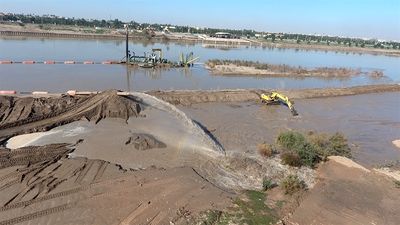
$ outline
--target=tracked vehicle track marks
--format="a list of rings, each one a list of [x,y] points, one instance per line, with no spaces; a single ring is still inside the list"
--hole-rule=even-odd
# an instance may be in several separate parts
[[[93,179],[92,183],[97,182],[103,175],[108,165],[108,162],[103,161],[99,162],[101,163],[97,172],[96,173],[96,174]]]
[[[68,209],[73,207],[76,203],[76,202],[72,203],[65,204],[51,208],[36,212],[28,214],[18,217],[13,218],[8,220],[2,221],[1,220],[0,225],[11,225],[16,224],[27,221],[35,219],[41,217],[56,213],[61,212]]]
[[[86,164],[84,168],[79,174],[75,181],[75,183],[81,184],[83,180],[91,168],[93,166],[94,162],[93,160],[88,160],[90,161]]]
[[[65,191],[52,194],[49,194],[45,196],[30,200],[13,203],[6,206],[4,206],[0,208],[0,212],[22,207],[25,207],[29,205],[52,199],[66,196],[78,193],[87,189],[91,187],[87,186],[85,187],[80,187],[72,189]]]

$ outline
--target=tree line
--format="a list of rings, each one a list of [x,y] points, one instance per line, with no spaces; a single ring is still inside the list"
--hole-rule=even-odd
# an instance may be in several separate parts
[[[169,30],[173,32],[211,35],[220,32],[226,32],[238,37],[254,38],[260,36],[265,40],[274,42],[288,40],[295,41],[299,44],[323,44],[330,45],[332,44],[353,47],[367,47],[391,49],[400,49],[400,43],[393,41],[379,41],[375,39],[364,39],[358,38],[325,36],[287,33],[267,33],[257,32],[253,30],[245,29],[241,30],[231,29],[207,28],[202,28],[187,26],[183,26],[167,24],[160,24],[140,23],[133,21],[128,22],[130,29],[143,30],[149,28],[155,31],[163,31],[166,27],[173,28]],[[122,29],[126,23],[117,19],[109,20],[105,20],[77,18],[70,18],[51,15],[47,15],[15,14],[10,13],[6,14],[0,14],[0,21],[17,22],[24,24],[41,24],[70,25],[88,27],[93,27],[117,29]]]

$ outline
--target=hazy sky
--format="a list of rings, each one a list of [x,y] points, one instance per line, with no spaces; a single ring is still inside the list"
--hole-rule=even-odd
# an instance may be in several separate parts
[[[109,0],[0,0],[0,11],[18,13],[51,14],[64,16],[102,19],[117,18],[123,21],[131,21],[157,23],[166,23],[197,26],[201,27],[234,28],[240,29],[244,28],[262,31],[336,35],[343,36],[366,37],[383,39],[400,40],[400,0],[277,0],[117,0],[113,1]]]

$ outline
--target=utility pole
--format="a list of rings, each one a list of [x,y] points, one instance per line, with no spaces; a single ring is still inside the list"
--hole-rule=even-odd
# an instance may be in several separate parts
[[[129,39],[128,41],[129,37],[129,31],[128,24],[123,25],[125,26],[126,32],[126,64],[128,64],[130,59],[129,58],[129,48],[128,43]]]

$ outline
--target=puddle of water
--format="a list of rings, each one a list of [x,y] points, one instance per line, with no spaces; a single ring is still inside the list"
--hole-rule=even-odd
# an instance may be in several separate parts
[[[29,146],[35,146],[37,145],[36,142],[44,137],[53,135],[58,132],[56,131],[50,131],[46,132],[39,132],[27,134],[16,136],[7,141],[6,146],[7,148],[11,149],[15,149],[24,147]]]
[[[13,137],[7,142],[6,147],[12,149],[28,146],[40,146],[48,144],[57,143],[72,143],[70,144],[76,143],[79,139],[83,138],[91,131],[92,131],[95,125],[93,123],[82,121],[78,121],[58,127],[54,128],[46,132],[39,132],[27,134],[20,135]]]

